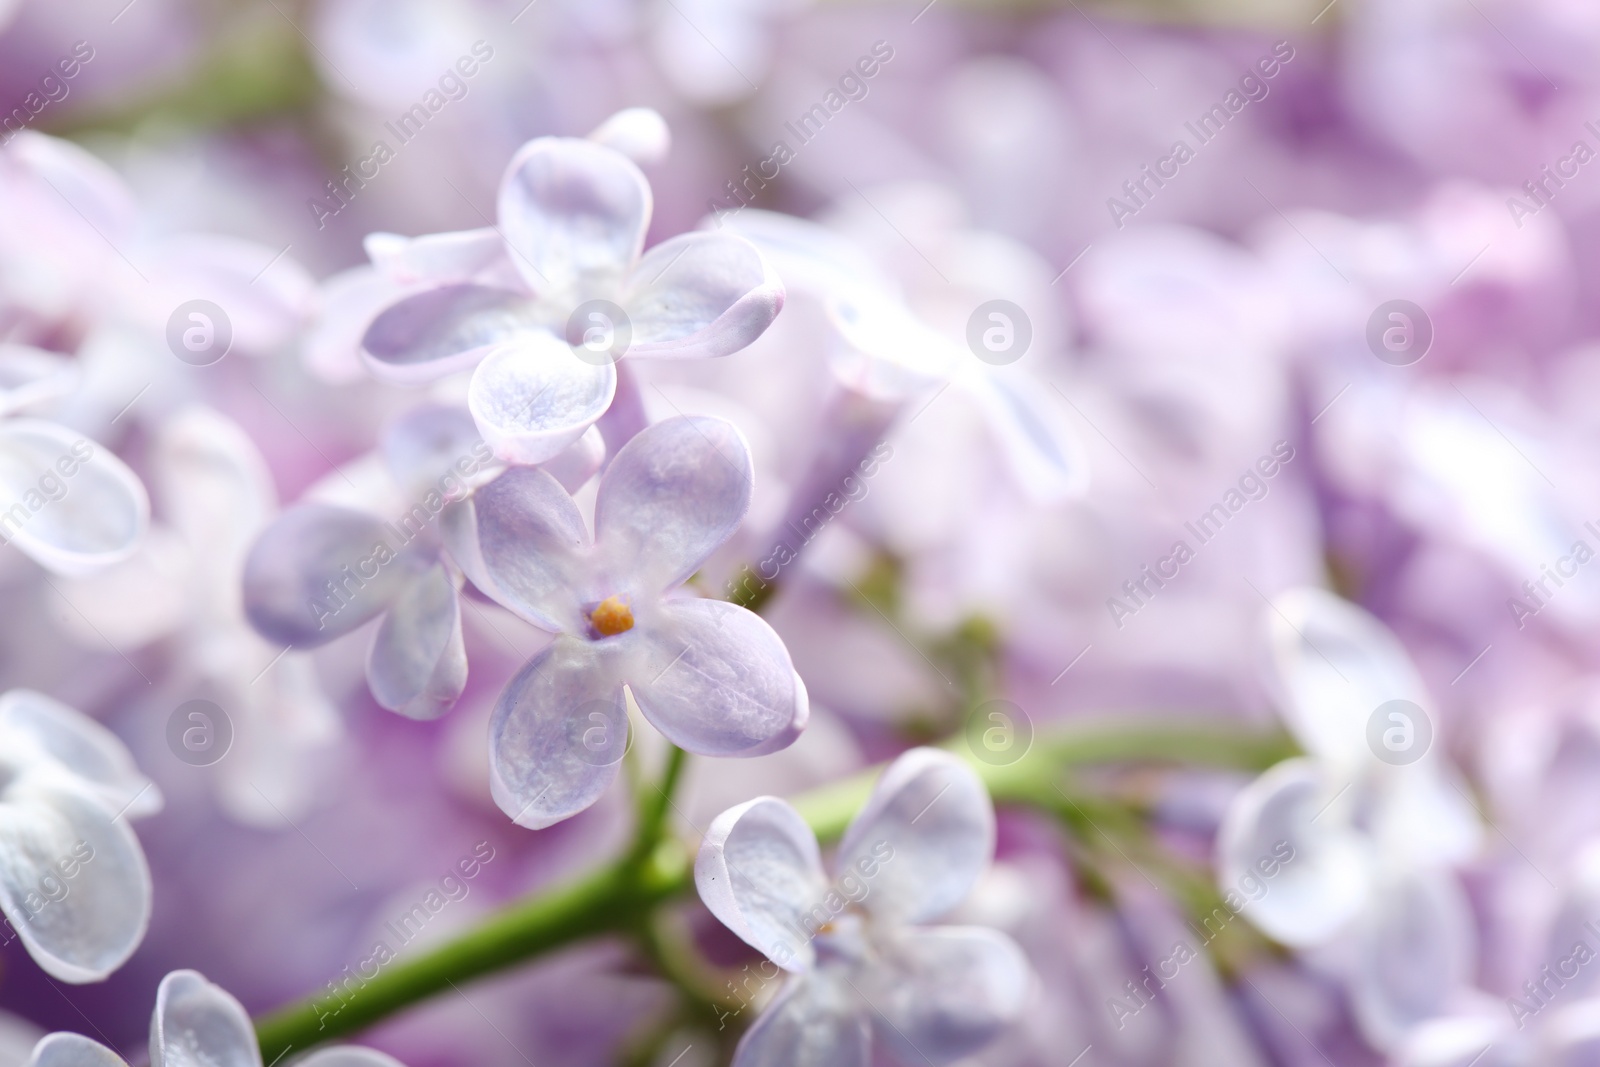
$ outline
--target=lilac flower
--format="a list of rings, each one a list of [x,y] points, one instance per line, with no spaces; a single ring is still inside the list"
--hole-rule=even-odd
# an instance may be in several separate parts
[[[219,1067],[261,1067],[262,1060],[253,1025],[241,1004],[230,994],[192,970],[179,970],[168,973],[159,985],[150,1027],[150,1067],[184,1067],[191,1064],[207,1064]],[[113,1050],[85,1036],[71,1032],[56,1032],[43,1037],[34,1048],[28,1067],[127,1067],[125,1061]],[[374,1049],[356,1046],[332,1046],[317,1050],[297,1062],[315,1067],[401,1067],[397,1060]]]
[[[962,902],[993,857],[995,838],[994,812],[982,782],[959,758],[922,747],[903,754],[886,770],[839,845],[836,886],[826,881],[815,836],[793,807],[775,797],[759,797],[724,812],[713,823],[696,859],[695,876],[702,901],[726,926],[793,976],[740,1043],[735,1067],[866,1067],[873,1033],[902,1063],[947,1063],[977,1051],[1019,1017],[1032,983],[1029,967],[1014,941],[999,932],[977,927],[922,927]]]
[[[625,687],[645,717],[674,744],[693,753],[715,756],[756,756],[784,748],[797,737],[809,714],[806,691],[781,640],[761,617],[727,602],[671,596],[736,529],[750,506],[750,450],[734,426],[715,418],[675,417],[643,430],[618,452],[598,483],[593,543],[573,498],[544,469],[513,467],[445,518],[445,534],[455,559],[482,590],[530,622],[560,635],[513,678],[499,699],[491,725],[492,792],[501,807],[524,827],[543,828],[591,806],[614,778],[621,753],[604,740],[625,738]]]
[[[492,465],[487,449],[463,414],[453,409],[425,405],[398,420],[387,437],[384,459],[410,506],[392,523],[366,510],[319,502],[303,502],[286,510],[261,534],[245,563],[243,580],[246,615],[261,635],[293,648],[314,648],[342,636],[381,615],[367,658],[366,673],[374,697],[382,706],[414,718],[435,718],[454,704],[466,685],[467,670],[458,597],[460,571],[445,557],[434,521],[451,501],[461,499]]]
[[[374,318],[362,341],[369,368],[391,381],[418,382],[474,366],[467,403],[480,432],[499,458],[518,463],[542,463],[578,439],[610,406],[617,384],[616,357],[690,358],[726,355],[745,347],[765,330],[783,305],[783,288],[753,245],[734,235],[697,232],[674,237],[641,254],[653,206],[650,187],[636,165],[619,152],[589,140],[546,137],[528,142],[511,161],[499,190],[500,282],[462,281],[443,284],[402,299]],[[591,348],[579,359],[566,341]]]
[[[1323,590],[1298,588],[1276,598],[1270,616],[1285,717],[1293,734],[1311,756],[1282,761],[1239,793],[1228,812],[1218,836],[1219,885],[1235,886],[1283,841],[1292,846],[1293,856],[1272,879],[1270,891],[1243,914],[1277,940],[1304,950],[1329,945],[1341,937],[1348,954],[1342,968],[1362,1030],[1378,1047],[1393,1047],[1413,1026],[1443,1010],[1466,986],[1472,962],[1473,927],[1469,905],[1450,868],[1472,856],[1481,835],[1479,817],[1438,752],[1427,709],[1435,707],[1402,645],[1376,618]],[[1379,719],[1378,742],[1410,762],[1381,760],[1373,746],[1372,716],[1391,701],[1406,701]],[[1419,758],[1411,759],[1405,745],[1429,745]]]
[[[112,733],[79,712],[32,690],[15,689],[0,697],[0,908],[9,929],[47,973],[63,981],[78,983],[102,980],[122,965],[142,941],[150,918],[152,885],[143,850],[125,819],[153,814],[163,806],[159,790],[137,770],[128,751]]]

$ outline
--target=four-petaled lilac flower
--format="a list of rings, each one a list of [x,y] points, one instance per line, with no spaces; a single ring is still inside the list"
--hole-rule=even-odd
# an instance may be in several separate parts
[[[748,345],[770,325],[783,304],[783,287],[753,244],[731,233],[693,232],[672,238],[641,254],[652,211],[652,191],[636,164],[612,148],[584,139],[546,137],[530,141],[512,158],[498,194],[499,269],[483,263],[473,280],[446,284],[403,298],[373,319],[362,341],[366,362],[376,375],[391,381],[417,382],[475,366],[467,401],[478,429],[500,459],[523,464],[543,463],[580,437],[610,407],[617,385],[616,356],[684,358],[728,355]],[[579,359],[567,341],[589,348]]]
[[[261,1052],[249,1016],[236,998],[192,969],[169,972],[160,984],[150,1026],[149,1046],[151,1067],[263,1067]],[[45,1035],[35,1046],[27,1067],[128,1067],[119,1053],[85,1036],[70,1031]],[[380,1051],[360,1046],[338,1045],[320,1049],[297,1061],[303,1067],[402,1067],[398,1060]]]
[[[513,678],[499,699],[491,724],[492,790],[497,803],[521,825],[540,829],[593,805],[614,777],[626,735],[625,686],[643,715],[676,746],[709,756],[756,756],[784,748],[797,737],[808,716],[808,696],[780,638],[760,616],[725,601],[671,596],[736,529],[749,507],[752,482],[749,449],[734,425],[709,417],[673,417],[643,430],[618,452],[598,483],[593,544],[574,500],[546,470],[516,466],[474,494],[469,503],[446,514],[444,531],[453,556],[484,593],[558,637]]]
[[[0,697],[0,909],[7,927],[0,930],[0,945],[18,936],[31,956],[51,976],[74,984],[102,980],[123,964],[143,940],[151,915],[152,883],[144,853],[127,820],[156,813],[163,807],[159,789],[138,771],[128,750],[116,736],[91,718],[40,693],[17,688]]]
[[[863,1067],[870,1062],[871,1033],[905,1064],[948,1063],[982,1048],[1020,1015],[1032,986],[1031,970],[1016,943],[1002,933],[981,927],[922,927],[960,904],[991,861],[995,844],[995,816],[985,788],[969,767],[945,751],[919,747],[900,756],[885,772],[841,841],[836,862],[838,889],[826,881],[815,836],[795,809],[778,798],[761,797],[729,809],[714,821],[697,857],[695,876],[701,899],[725,925],[793,976],[740,1043],[734,1067]]]

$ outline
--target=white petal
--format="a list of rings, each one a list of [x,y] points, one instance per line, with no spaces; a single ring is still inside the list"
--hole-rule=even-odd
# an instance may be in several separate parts
[[[828,302],[828,313],[843,342],[831,355],[831,366],[836,377],[848,389],[874,399],[897,402],[946,383],[959,365],[964,353],[892,297],[864,288],[834,296]]]
[[[754,244],[734,234],[699,231],[679,235],[652,247],[630,274],[622,300],[631,322],[632,336],[626,353],[633,357],[696,358],[725,356],[747,347],[768,328],[784,305],[784,286]]]
[[[77,361],[60,354],[20,344],[0,344],[0,415],[8,415],[34,404],[67,395],[76,388],[81,378],[81,370]]]
[[[615,113],[589,134],[587,139],[621,153],[640,166],[648,166],[664,161],[670,150],[671,141],[670,130],[664,118],[655,109],[644,107],[631,107]]]
[[[83,1035],[69,1032],[50,1033],[40,1040],[27,1061],[28,1067],[127,1067],[125,1061],[111,1049]]]
[[[195,552],[205,581],[228,585],[228,591],[217,590],[216,601],[234,610],[239,602],[238,571],[253,539],[276,509],[277,498],[271,472],[255,443],[238,423],[210,407],[194,404],[169,417],[158,432],[152,463],[152,483],[167,522],[181,533],[192,550],[204,547],[206,552]]]
[[[300,648],[316,647],[353,630],[389,606],[415,576],[433,563],[416,541],[403,547],[377,518],[345,508],[321,504],[300,504],[285,511],[265,530],[250,552],[243,574],[244,601],[248,618],[257,631],[270,640]],[[385,552],[394,555],[388,563],[382,562]]]
[[[632,646],[627,676],[628,686],[645,717],[673,743],[689,751],[708,756],[759,756],[785,748],[799,736],[809,714],[809,702],[781,639],[764,619],[737,605],[711,599],[679,599],[662,602],[654,612],[642,614],[630,635]]]
[[[564,296],[619,277],[639,256],[652,211],[651,189],[638,167],[619,152],[585,140],[547,137],[530,141],[513,157],[502,180],[498,198],[499,221],[516,266],[537,293]]]
[[[654,594],[681,584],[738,528],[749,508],[752,489],[752,463],[748,445],[734,424],[712,417],[683,416],[666,419],[637,434],[617,454],[601,478],[594,512],[598,547],[609,573],[630,580],[630,591],[640,595]]]
[[[12,759],[0,757],[0,909],[31,955],[47,973],[63,981],[78,983],[102,980],[123,964],[142,941],[150,918],[152,886],[146,859],[126,819],[115,817],[98,793],[66,773],[48,765],[25,769]]]
[[[436,233],[410,238],[390,233],[371,233],[364,240],[363,245],[373,265],[390,281],[404,285],[423,283],[438,285],[472,282],[485,283],[487,277],[502,274],[509,278],[517,277],[509,267],[505,246],[495,228],[484,227],[474,230]]]
[[[392,604],[376,631],[367,662],[367,678],[374,697],[381,706],[416,719],[434,719],[452,707],[466,686],[468,665],[463,643],[458,589],[444,566],[435,566],[409,585]]]
[[[493,348],[535,328],[530,297],[509,290],[469,284],[451,284],[405,297],[378,314],[367,328],[361,340],[364,361],[373,374],[383,380],[401,383],[427,382],[474,365]]]
[[[503,690],[493,714],[490,731],[491,791],[496,802],[518,825],[540,830],[592,806],[615,777],[627,743],[627,718],[613,645],[562,636],[526,665]]]
[[[1445,1014],[1451,1003],[1470,985],[1476,958],[1476,940],[1473,916],[1463,891],[1452,874],[1437,871],[1384,881],[1375,887],[1357,933],[1355,966],[1350,985],[1355,1016],[1368,1040],[1380,1049],[1394,1049],[1411,1030],[1427,1020]]]
[[[1413,1031],[1389,1061],[1394,1067],[1521,1067],[1522,1058],[1517,1055],[1518,1036],[1509,1024],[1509,1019],[1482,1015],[1443,1016],[1426,1022]]]
[[[768,1006],[739,1043],[731,1067],[868,1067],[871,1035],[865,1017],[850,988],[826,970],[792,977],[774,1002]]]
[[[902,923],[922,923],[944,914],[964,899],[993,858],[996,832],[993,806],[985,787],[969,766],[948,752],[919,747],[902,754],[882,774],[866,804],[852,822],[840,844],[836,865],[842,871],[861,864],[875,863],[881,867],[863,907],[876,916]]]
[[[487,584],[479,583],[483,592],[546,630],[578,632],[586,625],[579,608],[584,596],[579,586],[590,539],[574,500],[545,470],[515,466],[473,495],[469,504],[448,513],[447,534],[457,561],[472,552],[474,540]]]
[[[140,818],[158,813],[164,804],[160,790],[139,771],[129,750],[115,734],[93,719],[71,707],[30,689],[14,689],[0,696],[0,751],[16,754],[27,753],[27,758],[47,760],[78,777],[100,794],[112,813],[123,812],[126,818]]]
[[[1265,895],[1249,904],[1242,914],[1260,929],[1281,942],[1298,948],[1326,943],[1356,915],[1369,899],[1371,876],[1370,855],[1344,821],[1343,809],[1322,810],[1333,806],[1340,784],[1327,789],[1314,763],[1303,758],[1280,762],[1243,789],[1231,802],[1217,837],[1219,887],[1226,893],[1237,892],[1242,879],[1249,878],[1247,885],[1263,880],[1267,870],[1274,870]]]
[[[1372,762],[1366,734],[1369,719],[1381,704],[1397,699],[1409,700],[1432,715],[1431,702],[1407,653],[1387,627],[1364,610],[1322,589],[1300,588],[1279,595],[1267,613],[1275,658],[1287,701],[1283,714],[1299,742],[1311,753],[1343,767]]]
[[[773,797],[760,797],[723,812],[712,823],[700,847],[695,866],[696,886],[706,907],[734,933],[779,966],[796,973],[810,968],[816,959],[812,939],[818,924],[805,925],[807,913],[823,901],[828,889],[814,832],[788,803]]]
[[[149,501],[139,477],[108,449],[59,424],[35,419],[12,419],[0,424],[0,539],[13,544],[47,569],[64,574],[82,574],[132,556],[149,523]]]
[[[596,365],[577,357],[568,345],[546,332],[529,332],[489,352],[474,373],[469,387],[468,406],[479,431],[498,457],[511,463],[536,464],[549,461],[575,442],[608,410],[616,389],[616,369],[608,360]]]
[[[233,996],[193,970],[179,970],[167,974],[159,986],[150,1035],[151,1067],[261,1067],[262,1062],[254,1030],[246,1012]]]
[[[1020,1017],[1033,983],[1027,960],[1010,936],[982,927],[946,927],[898,931],[880,943],[878,965],[870,969],[861,990],[875,1012],[873,1019],[876,1037],[905,1063],[945,1063],[973,1053],[987,1045]]]
[[[32,1062],[36,1046],[47,1037],[45,1032],[19,1016],[0,1010],[0,1067],[25,1067]],[[102,1064],[98,1061],[90,1061],[82,1067],[115,1067],[110,1064]],[[77,1034],[64,1034],[59,1036],[81,1039]],[[60,1067],[75,1067],[71,1062],[63,1062]]]
[[[318,1049],[302,1059],[295,1061],[297,1067],[405,1067],[402,1063],[386,1053],[368,1047],[347,1045],[336,1045]]]

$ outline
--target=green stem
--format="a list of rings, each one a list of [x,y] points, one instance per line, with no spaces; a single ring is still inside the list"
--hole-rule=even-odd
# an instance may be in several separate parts
[[[502,910],[459,938],[416,958],[392,963],[354,990],[333,989],[262,1018],[256,1029],[265,1061],[361,1030],[408,1006],[482,976],[599,934],[626,933],[655,907],[687,893],[693,880],[688,855],[667,829],[667,816],[686,761],[684,752],[673,749],[655,794],[640,797],[640,822],[634,843],[622,858],[589,875]],[[984,781],[997,803],[1020,803],[1055,810],[1060,804],[1059,780],[1063,770],[1075,765],[1132,761],[1177,763],[1257,771],[1295,752],[1284,735],[1145,718],[1076,724],[1037,737],[1022,758],[1000,766],[975,758],[960,738],[945,745],[965,757]],[[837,839],[866,799],[882,768],[876,767],[793,800],[796,807],[824,842]]]

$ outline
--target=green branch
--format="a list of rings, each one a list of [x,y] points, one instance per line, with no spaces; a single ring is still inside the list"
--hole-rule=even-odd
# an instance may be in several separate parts
[[[683,752],[675,750],[654,793],[636,798],[642,815],[633,846],[619,859],[591,874],[501,910],[455,940],[412,959],[394,962],[359,984],[348,979],[348,988],[331,984],[318,995],[262,1018],[256,1028],[265,1062],[358,1031],[416,1003],[470,981],[597,935],[629,932],[648,911],[687,894],[693,882],[688,852],[669,832],[667,815],[685,762]],[[1058,807],[1060,775],[1072,766],[1133,761],[1182,764],[1258,771],[1295,752],[1284,735],[1178,721],[1128,718],[1063,727],[1041,737],[1017,761],[1000,767],[974,758],[961,740],[947,746],[963,755],[984,780],[997,802]],[[796,807],[824,842],[837,839],[862,805],[882,768],[877,767],[794,799]]]

